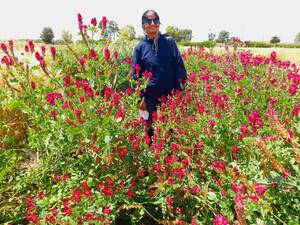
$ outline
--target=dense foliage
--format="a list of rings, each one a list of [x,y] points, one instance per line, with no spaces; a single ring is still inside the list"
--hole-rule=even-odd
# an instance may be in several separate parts
[[[206,224],[222,225],[236,223],[243,224],[299,224],[299,212],[300,114],[299,95],[300,75],[297,66],[288,61],[281,61],[274,52],[268,57],[256,56],[244,51],[227,51],[221,56],[214,55],[202,48],[190,48],[182,54],[189,74],[185,90],[163,98],[161,105],[154,117],[154,133],[152,145],[145,131],[145,123],[138,115],[139,91],[146,86],[148,73],[142,74],[140,82],[136,83],[131,80],[131,57],[112,51],[109,46],[114,46],[109,42],[92,41],[88,32],[99,32],[95,20],[90,27],[83,24],[82,17],[78,15],[79,29],[84,42],[77,45],[68,45],[57,49],[52,46],[37,48],[32,41],[25,45],[24,62],[14,55],[14,42],[2,43],[1,74],[5,88],[0,93],[2,107],[6,112],[0,112],[2,149],[0,153],[1,174],[0,221],[15,224],[123,224]],[[19,115],[11,125],[9,114]],[[35,57],[34,63],[27,60]]]

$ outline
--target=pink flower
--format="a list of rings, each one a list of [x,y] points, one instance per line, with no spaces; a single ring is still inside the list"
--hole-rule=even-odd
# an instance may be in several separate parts
[[[272,105],[277,102],[277,98],[271,97],[269,101],[269,104]]]
[[[78,23],[82,23],[83,21],[82,20],[82,16],[79,12],[77,15]]]
[[[84,58],[80,58],[79,61],[82,66],[84,66],[85,62]]]
[[[263,123],[263,121],[259,114],[259,110],[257,109],[255,109],[249,116],[248,118],[250,123],[250,125],[253,129],[257,129],[261,127]]]
[[[172,207],[174,201],[174,197],[172,195],[168,195],[166,199],[167,203],[169,207]]]
[[[217,214],[214,219],[214,225],[229,225],[229,223],[227,219],[227,218],[220,214]]]
[[[95,17],[91,19],[91,23],[93,26],[97,26],[97,19]]]
[[[292,95],[295,95],[296,94],[298,90],[298,86],[296,84],[292,84],[289,89],[289,93]]]
[[[109,216],[110,214],[110,208],[108,207],[103,207],[103,212],[104,214]]]
[[[217,161],[213,161],[211,165],[214,169],[222,172],[226,169],[226,163],[225,162]]]
[[[75,111],[75,115],[76,115],[78,121],[80,121],[81,120],[81,116],[82,112],[78,107]]]
[[[274,50],[272,53],[271,51],[270,59],[274,62],[275,61],[277,57],[277,54]]]
[[[40,191],[42,192],[38,192],[38,199],[42,200],[44,197],[44,192]]]
[[[26,220],[29,222],[37,223],[38,221],[38,216],[34,214],[27,214],[26,216]]]
[[[255,185],[255,189],[258,196],[263,196],[266,191],[267,191],[267,187],[259,184],[260,183],[256,183]]]

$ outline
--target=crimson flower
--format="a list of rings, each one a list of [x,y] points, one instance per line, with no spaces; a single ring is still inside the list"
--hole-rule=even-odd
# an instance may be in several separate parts
[[[263,196],[266,191],[267,191],[267,187],[259,184],[260,183],[256,183],[255,185],[255,189],[258,196]]]
[[[1,44],[1,48],[3,52],[7,52],[7,48],[6,44],[2,43]]]
[[[103,53],[105,58],[106,62],[108,62],[110,58],[110,52],[108,48],[105,48]]]
[[[102,23],[102,29],[101,34],[103,35],[105,31],[107,23],[107,19],[104,15],[102,18],[101,25]]]
[[[229,225],[229,223],[227,219],[227,218],[220,214],[217,214],[214,219],[214,225]]]
[[[103,207],[103,212],[104,214],[109,216],[110,214],[110,208],[108,207]]]
[[[31,40],[30,42],[29,40],[28,45],[31,52],[34,52],[35,45],[34,44]]]
[[[97,19],[95,17],[91,19],[91,23],[93,26],[97,26]]]
[[[50,50],[51,54],[53,59],[55,60],[56,54],[56,48],[55,47],[51,47]]]
[[[9,46],[13,47],[14,43],[13,40],[9,40]]]
[[[31,87],[33,90],[36,89],[36,85],[34,81],[31,81],[30,86],[31,84]]]
[[[134,197],[134,193],[132,189],[128,189],[127,194],[129,199],[130,199]]]
[[[172,207],[174,201],[174,197],[172,195],[168,195],[166,199],[167,203],[169,207]]]

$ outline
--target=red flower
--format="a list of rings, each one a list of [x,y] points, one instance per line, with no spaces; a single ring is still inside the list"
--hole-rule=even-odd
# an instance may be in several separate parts
[[[24,45],[26,46],[24,48],[25,52],[29,52],[29,48],[28,45]]]
[[[34,81],[31,81],[30,86],[31,84],[31,87],[33,90],[36,89],[36,85]]]
[[[110,52],[108,48],[105,48],[103,53],[105,58],[106,62],[108,62],[110,58]]]
[[[92,48],[90,51],[89,55],[90,57],[95,59],[96,61],[98,58],[98,57],[94,49]]]
[[[80,23],[82,23],[82,16],[79,12],[77,15],[78,21]]]
[[[59,174],[55,174],[54,178],[55,182],[60,182],[62,179],[61,175]]]
[[[79,189],[75,189],[73,192],[72,197],[71,196],[72,201],[76,203],[80,203],[81,199],[81,191]]]
[[[139,74],[139,73],[141,69],[140,65],[138,64],[136,64],[134,68],[137,74]]]
[[[105,31],[107,23],[107,19],[104,15],[102,18],[101,25],[102,23],[102,29],[101,34],[103,35]]]
[[[109,216],[110,214],[110,208],[108,207],[103,207],[103,212],[104,214]]]
[[[172,195],[168,195],[166,199],[167,203],[169,207],[172,207],[174,201],[174,197]]]
[[[41,47],[42,55],[45,56],[46,48],[43,44]]]
[[[293,107],[292,114],[294,116],[298,116],[300,109],[300,105],[296,105]]]
[[[30,51],[33,52],[34,52],[35,45],[34,44],[32,41],[29,41],[28,43]]]
[[[102,189],[102,193],[106,196],[113,196],[114,194],[113,189],[110,187],[106,186]]]
[[[117,59],[118,57],[118,52],[115,51],[113,54],[114,58]]]
[[[7,52],[7,48],[6,44],[2,43],[1,44],[1,48],[3,52]]]
[[[44,192],[40,191],[42,192],[38,192],[38,197],[41,201],[44,197]]]
[[[38,216],[34,214],[27,214],[26,216],[26,220],[29,222],[37,223],[38,221]]]
[[[40,54],[39,52],[35,52],[35,58],[39,61],[43,60],[43,58]]]
[[[13,47],[14,43],[13,40],[9,40],[9,46]]]
[[[232,147],[233,156],[236,158],[238,157],[237,152],[238,154],[239,148],[239,147],[235,145],[235,146]]]
[[[53,60],[55,60],[56,54],[56,48],[55,47],[51,47],[50,50]]]
[[[80,58],[79,61],[82,66],[84,66],[85,62],[84,58]]]
[[[97,19],[96,18],[92,18],[91,20],[91,24],[94,26],[97,26]]]
[[[134,193],[132,189],[128,189],[127,194],[129,199],[130,199],[134,197]]]
[[[260,183],[256,183],[255,185],[255,189],[258,196],[263,196],[266,191],[267,191],[267,187],[259,184]]]
[[[222,172],[226,169],[226,163],[225,162],[217,161],[213,161],[213,163],[211,165],[214,169]]]

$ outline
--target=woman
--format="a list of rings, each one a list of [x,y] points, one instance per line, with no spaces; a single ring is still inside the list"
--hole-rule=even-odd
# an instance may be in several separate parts
[[[186,70],[180,53],[174,40],[159,32],[160,22],[158,14],[153,10],[147,10],[142,16],[142,26],[145,33],[145,38],[134,48],[133,63],[134,68],[133,79],[138,80],[145,71],[150,72],[152,75],[147,85],[147,89],[142,91],[142,98],[144,98],[146,104],[146,108],[149,114],[147,121],[148,126],[151,127],[152,119],[152,114],[156,109],[159,104],[159,99],[163,96],[170,95],[172,90],[183,90],[186,79]],[[152,136],[151,130],[149,136]],[[139,67],[139,71],[135,70]]]

